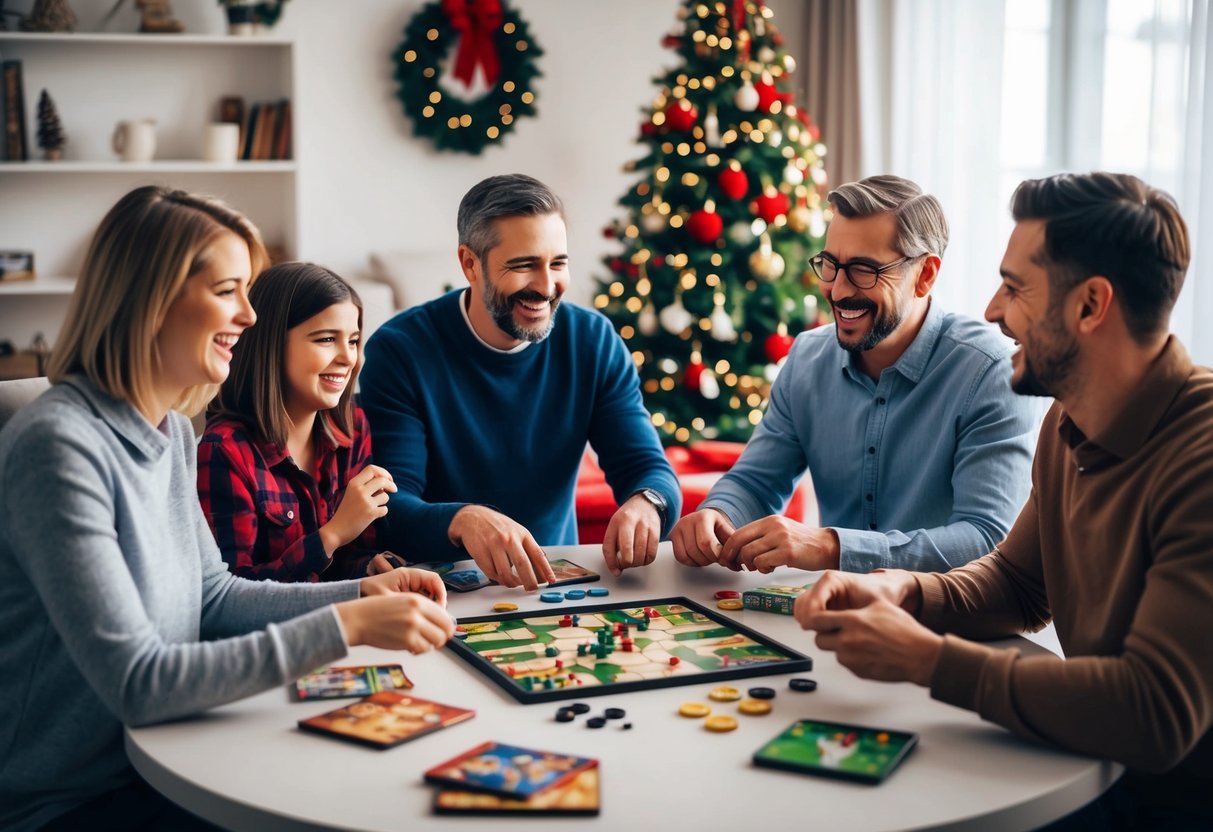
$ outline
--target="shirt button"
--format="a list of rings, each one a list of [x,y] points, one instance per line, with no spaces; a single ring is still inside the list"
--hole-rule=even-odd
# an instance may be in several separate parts
[[[288,510],[286,514],[287,518],[293,520],[295,515],[294,511],[292,510]]]
[[[872,502],[874,498],[872,497],[874,496],[870,493],[865,495],[867,496],[865,497],[868,502]]]
[[[876,452],[876,449],[873,445],[868,448],[868,453],[873,456]]]
[[[1086,470],[1084,466],[1080,466],[1077,470],[1081,473],[1085,473],[1085,469]]]
[[[877,404],[880,405],[885,405],[887,400],[883,397],[877,399]]]

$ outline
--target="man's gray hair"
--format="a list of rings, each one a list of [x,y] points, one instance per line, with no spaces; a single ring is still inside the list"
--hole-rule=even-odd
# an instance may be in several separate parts
[[[943,255],[948,242],[948,227],[941,203],[932,195],[924,194],[920,186],[909,180],[891,175],[878,175],[842,185],[828,193],[828,201],[838,213],[847,218],[859,218],[892,212],[896,219],[897,231],[894,245],[904,256],[913,258],[928,254]]]
[[[486,178],[471,188],[462,198],[457,215],[457,225],[459,244],[468,246],[478,258],[484,259],[488,252],[500,242],[495,223],[498,218],[517,216],[541,216],[556,214],[564,218],[564,207],[562,202],[546,185],[534,178],[521,174],[508,174]]]

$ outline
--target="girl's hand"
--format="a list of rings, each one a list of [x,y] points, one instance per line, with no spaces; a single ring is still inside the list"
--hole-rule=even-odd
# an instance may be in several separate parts
[[[348,481],[337,510],[329,521],[319,531],[326,552],[331,556],[336,549],[353,541],[375,520],[386,515],[389,495],[397,490],[391,475],[386,469],[372,464],[366,466]]]
[[[387,572],[365,578],[360,581],[360,593],[364,597],[382,594],[405,593],[420,593],[445,608],[447,596],[445,586],[437,574],[425,570],[410,568],[397,568]]]

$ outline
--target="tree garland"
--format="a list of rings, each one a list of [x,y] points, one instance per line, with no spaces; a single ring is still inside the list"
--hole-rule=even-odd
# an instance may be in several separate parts
[[[488,145],[500,142],[520,117],[535,115],[533,81],[541,75],[534,62],[543,52],[529,35],[527,26],[521,16],[498,0],[435,0],[418,11],[406,26],[404,40],[392,55],[400,98],[406,115],[413,120],[414,135],[430,138],[438,149],[478,154]],[[454,75],[469,86],[476,68],[481,67],[492,90],[470,102],[444,88],[440,81],[442,66],[453,46],[458,46]]]

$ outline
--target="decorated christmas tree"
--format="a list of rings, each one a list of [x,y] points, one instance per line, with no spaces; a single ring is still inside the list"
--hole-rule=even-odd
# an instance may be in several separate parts
[[[625,167],[642,175],[619,201],[627,214],[603,232],[619,240],[623,250],[604,260],[612,275],[599,283],[594,304],[610,318],[632,352],[652,419],[665,442],[687,444],[699,438],[746,440],[760,419],[774,380],[797,332],[829,321],[808,260],[821,249],[825,228],[825,180],[819,131],[787,90],[795,65],[762,0],[689,0],[680,10],[678,30],[667,35],[663,44],[677,51],[683,63],[654,79],[661,86],[639,129],[645,155]]]

